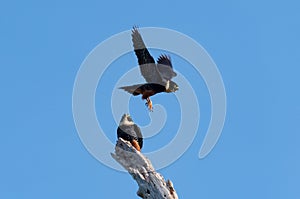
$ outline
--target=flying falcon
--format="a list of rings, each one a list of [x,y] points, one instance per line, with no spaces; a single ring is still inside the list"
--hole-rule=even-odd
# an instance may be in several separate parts
[[[140,67],[140,71],[147,83],[121,87],[119,89],[123,89],[128,92],[135,96],[142,94],[142,100],[147,100],[146,104],[151,112],[153,110],[152,106],[152,102],[149,97],[159,93],[164,92],[169,93],[174,92],[178,90],[178,85],[174,82],[170,80],[177,75],[174,71],[173,68],[170,56],[165,55],[163,54],[159,56],[156,64],[154,58],[150,54],[146,47],[140,34],[137,28],[138,27],[134,27],[132,31],[132,38],[134,50],[136,55],[138,59],[138,63]]]
[[[129,114],[124,114],[121,119],[117,131],[117,137],[120,138],[120,137],[125,140],[130,142],[139,152],[143,146],[143,139],[140,128],[135,124]]]

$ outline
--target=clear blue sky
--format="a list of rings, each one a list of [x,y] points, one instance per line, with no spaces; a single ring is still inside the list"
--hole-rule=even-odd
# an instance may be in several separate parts
[[[203,123],[192,145],[181,158],[171,165],[159,171],[166,177],[173,181],[180,198],[208,198],[212,199],[237,198],[296,199],[300,198],[300,126],[299,58],[300,54],[300,4],[296,0],[278,1],[190,1],[109,1],[105,3],[98,1],[2,1],[0,8],[0,59],[1,63],[0,84],[1,97],[0,112],[1,121],[0,158],[0,198],[125,198],[136,198],[137,186],[128,174],[113,170],[101,164],[86,151],[77,134],[72,115],[72,91],[76,74],[83,60],[94,47],[112,35],[128,29],[137,24],[141,27],[153,26],[169,28],[179,31],[193,38],[206,49],[218,66],[223,78],[227,94],[227,117],[222,136],[214,149],[206,158],[199,160],[198,154],[210,116],[209,108],[202,107]],[[153,149],[168,141],[168,136],[163,136],[162,141],[152,145]],[[209,104],[209,98],[204,96],[203,106]],[[157,96],[157,100],[165,101],[167,96]],[[129,60],[136,61],[132,53]],[[114,135],[107,135],[114,142]],[[144,150],[152,150],[149,145]],[[175,64],[175,69],[181,67]],[[139,119],[140,123],[147,122]],[[98,110],[102,106],[97,104]],[[141,104],[140,100],[135,102]]]

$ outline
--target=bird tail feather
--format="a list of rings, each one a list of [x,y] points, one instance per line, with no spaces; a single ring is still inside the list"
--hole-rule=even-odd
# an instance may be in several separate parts
[[[119,89],[122,89],[128,92],[129,93],[134,95],[134,96],[138,95],[142,93],[141,89],[140,87],[144,84],[136,84],[138,85],[127,86],[119,87]]]

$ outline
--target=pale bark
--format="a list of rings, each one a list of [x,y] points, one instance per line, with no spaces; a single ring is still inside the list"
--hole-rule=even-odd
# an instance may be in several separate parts
[[[116,145],[115,149],[115,153],[111,154],[113,158],[125,168],[137,183],[139,187],[138,192],[137,190],[137,195],[144,199],[178,199],[178,197],[171,181],[169,180],[165,181],[162,175],[156,172],[151,163],[149,159],[145,157],[142,153],[138,151],[132,146],[130,142],[126,141],[121,138],[119,138]]]

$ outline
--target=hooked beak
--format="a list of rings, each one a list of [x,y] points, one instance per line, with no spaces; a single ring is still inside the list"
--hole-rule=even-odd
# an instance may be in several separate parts
[[[177,86],[175,86],[174,90],[175,88],[175,91],[179,90],[179,87]]]

